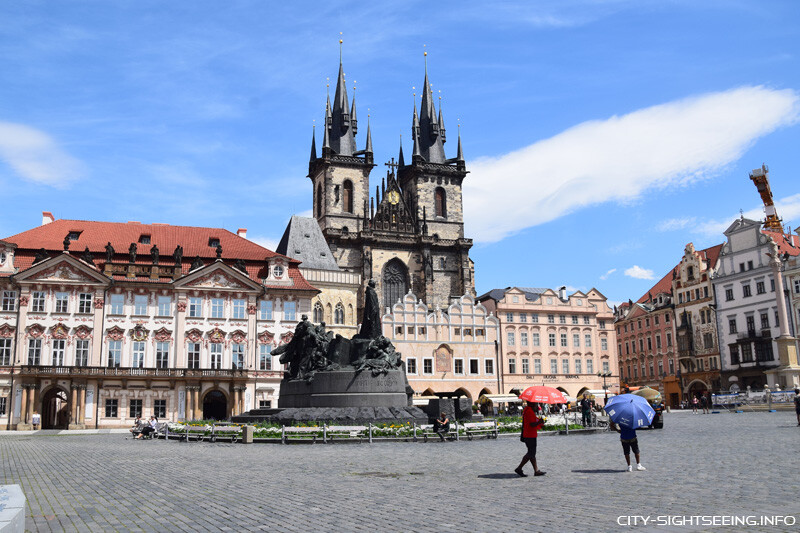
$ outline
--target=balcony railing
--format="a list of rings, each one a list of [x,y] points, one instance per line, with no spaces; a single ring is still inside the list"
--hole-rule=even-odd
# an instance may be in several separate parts
[[[242,369],[185,369],[163,368],[99,367],[65,366],[52,366],[24,365],[19,367],[19,374],[46,376],[51,375],[64,375],[94,377],[121,377],[144,378],[199,378],[203,377],[228,378],[247,378],[249,374],[248,370]]]
[[[759,331],[755,330],[748,330],[747,332],[739,333],[738,336],[738,340],[771,339],[772,337],[770,329],[763,329]]]

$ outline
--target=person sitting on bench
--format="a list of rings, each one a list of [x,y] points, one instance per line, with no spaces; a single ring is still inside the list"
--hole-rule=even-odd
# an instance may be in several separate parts
[[[449,420],[445,412],[441,412],[440,417],[434,421],[434,432],[437,433],[440,438],[441,442],[445,442],[445,436],[449,431]]]
[[[158,422],[155,416],[151,416],[148,425],[142,428],[141,432],[136,438],[138,439],[144,437],[150,437],[152,433],[156,432]]]

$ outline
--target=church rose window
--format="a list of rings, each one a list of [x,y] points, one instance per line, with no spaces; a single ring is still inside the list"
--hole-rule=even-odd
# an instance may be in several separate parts
[[[384,306],[389,306],[395,303],[403,297],[408,291],[408,276],[406,267],[399,259],[394,259],[388,262],[384,268],[383,279],[383,302]]]

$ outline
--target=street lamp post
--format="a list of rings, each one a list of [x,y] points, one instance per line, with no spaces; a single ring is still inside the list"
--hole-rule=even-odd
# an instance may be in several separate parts
[[[604,405],[607,404],[608,396],[608,387],[606,383],[606,379],[613,376],[611,372],[598,372],[596,376],[604,378],[603,379],[603,386],[605,398],[604,401]]]

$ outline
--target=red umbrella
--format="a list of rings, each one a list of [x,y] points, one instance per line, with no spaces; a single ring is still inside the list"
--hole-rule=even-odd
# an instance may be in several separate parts
[[[526,389],[520,394],[519,398],[525,401],[540,403],[555,404],[567,403],[568,401],[562,392],[554,388],[546,386],[531,386]]]

